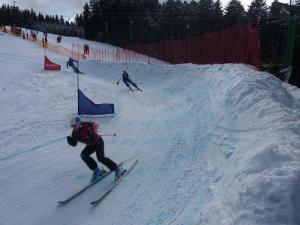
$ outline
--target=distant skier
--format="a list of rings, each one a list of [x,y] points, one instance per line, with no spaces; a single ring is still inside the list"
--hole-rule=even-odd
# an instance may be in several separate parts
[[[66,64],[68,69],[69,65],[73,70],[75,73],[78,73],[85,74],[83,73],[80,71],[79,72],[78,65],[78,61],[70,57]],[[77,68],[74,64],[74,62],[77,63]]]
[[[92,122],[82,122],[80,116],[76,115],[76,116],[72,117],[70,122],[70,126],[71,126],[73,130],[71,136],[67,136],[67,141],[70,145],[75,147],[78,141],[86,144],[86,147],[82,150],[81,155],[82,160],[85,162],[89,169],[93,171],[93,176],[92,174],[91,182],[103,175],[104,171],[99,169],[96,162],[90,155],[96,152],[97,159],[108,168],[112,171],[115,171],[115,178],[117,179],[123,175],[127,171],[121,167],[118,167],[116,163],[109,158],[105,157],[104,150],[104,142],[101,136],[97,132],[97,124]]]
[[[88,44],[84,44],[84,54],[87,54],[88,56],[89,52],[89,45]]]
[[[61,43],[62,39],[62,37],[63,36],[59,35],[57,37],[57,43]]]
[[[117,86],[122,78],[124,84],[132,91],[133,91],[132,87],[128,84],[130,84],[137,89],[137,90],[142,91],[136,84],[137,83],[135,83],[129,78],[129,74],[125,71],[123,71],[122,76],[117,82]]]
[[[48,40],[46,35],[45,40],[44,44],[45,42],[45,48],[48,48]]]

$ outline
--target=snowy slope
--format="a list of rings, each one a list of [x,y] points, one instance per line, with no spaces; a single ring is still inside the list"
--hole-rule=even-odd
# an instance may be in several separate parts
[[[299,224],[300,191],[300,89],[281,82],[270,74],[259,72],[248,66],[231,64],[223,65],[164,65],[128,64],[94,61],[82,61],[80,69],[88,74],[80,76],[80,86],[84,93],[96,103],[113,102],[117,112],[116,116],[105,118],[92,118],[100,123],[102,134],[118,133],[116,137],[104,137],[106,155],[117,162],[132,157],[139,159],[139,163],[129,176],[100,204],[93,208],[89,204],[108,186],[113,177],[109,177],[65,206],[58,206],[57,201],[63,199],[88,183],[91,173],[79,157],[83,144],[74,148],[67,145],[65,138],[71,131],[68,124],[70,118],[77,110],[76,75],[65,67],[66,58],[48,52],[49,58],[64,68],[58,72],[45,72],[42,67],[44,50],[31,42],[7,35],[0,35],[0,108],[0,224],[13,225],[97,225],[160,224],[253,225],[294,225]],[[144,92],[131,92],[122,84],[117,87],[116,83],[123,70],[127,70],[133,79],[140,85]]]

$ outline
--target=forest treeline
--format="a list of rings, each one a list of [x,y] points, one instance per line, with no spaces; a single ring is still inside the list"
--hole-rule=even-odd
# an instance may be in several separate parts
[[[221,31],[224,27],[246,22],[251,21],[255,24],[263,26],[272,20],[286,17],[288,12],[275,0],[269,8],[264,0],[253,0],[246,11],[244,7],[239,0],[231,0],[226,6],[222,6],[220,0],[202,0],[196,1],[168,0],[161,3],[159,0],[91,0],[83,6],[83,12],[76,15],[74,22],[66,21],[63,16],[55,15],[45,15],[32,9],[20,10],[17,6],[3,5],[0,9],[0,24],[13,25],[30,29],[40,28],[44,31],[50,32],[80,36],[90,40],[103,41],[122,46],[138,42],[145,43],[151,43],[160,41],[169,38],[178,39],[210,32]]]
[[[65,20],[63,16],[55,15],[45,15],[39,12],[36,12],[32,9],[28,9],[22,10],[17,6],[13,5],[9,5],[3,4],[0,9],[0,25],[5,25],[21,27],[27,29],[37,30],[39,31],[70,36],[75,36],[82,37],[83,33],[83,28],[78,27],[74,22],[70,22]]]

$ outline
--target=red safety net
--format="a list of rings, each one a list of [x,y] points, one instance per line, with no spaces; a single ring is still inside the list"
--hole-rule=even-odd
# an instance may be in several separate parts
[[[137,43],[128,48],[134,51],[174,64],[191,62],[196,64],[235,63],[242,63],[252,65],[261,71],[261,59],[259,35],[258,29],[249,24],[247,25],[238,25],[224,29],[224,31],[211,33],[195,37],[189,37],[185,39],[177,40],[167,40],[159,43],[149,44],[143,44]]]

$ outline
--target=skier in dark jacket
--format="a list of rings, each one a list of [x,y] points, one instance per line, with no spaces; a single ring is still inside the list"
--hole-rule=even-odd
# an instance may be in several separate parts
[[[72,58],[69,58],[69,59],[66,64],[68,69],[69,65],[73,70],[75,73],[80,73],[84,74],[80,71],[79,72],[78,66],[77,67],[74,65],[74,62],[77,63],[77,65],[78,65],[78,62],[78,61]]]
[[[119,83],[120,79],[122,79],[124,84],[132,91],[133,91],[133,90],[129,84],[130,84],[137,89],[137,90],[142,91],[136,84],[137,83],[135,83],[129,78],[129,74],[125,71],[123,71],[122,76],[117,82],[117,86]]]
[[[73,59],[70,57],[66,64],[68,69],[69,65],[71,67],[74,69],[74,66],[76,68],[74,64],[75,61],[78,65],[78,61],[74,59]]]
[[[99,169],[96,162],[90,155],[96,152],[97,159],[108,168],[112,171],[115,171],[115,178],[117,179],[121,176],[127,171],[122,168],[117,166],[117,164],[109,158],[105,157],[104,150],[104,143],[102,138],[97,132],[97,124],[92,122],[82,122],[79,116],[76,115],[71,119],[70,124],[73,130],[72,135],[67,137],[67,140],[70,145],[75,147],[79,141],[86,144],[86,147],[82,150],[81,155],[82,160],[85,162],[89,169],[93,171],[91,182],[103,175],[104,171]]]

